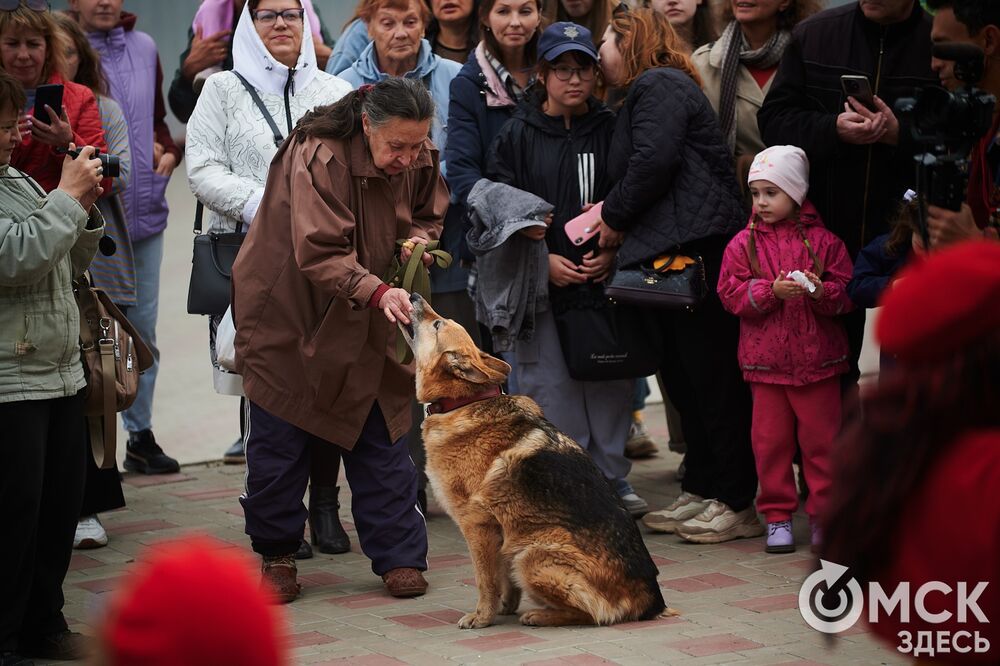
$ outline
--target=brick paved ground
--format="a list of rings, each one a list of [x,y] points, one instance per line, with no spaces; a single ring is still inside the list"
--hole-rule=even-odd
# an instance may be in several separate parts
[[[660,570],[660,582],[669,604],[683,615],[664,621],[597,628],[526,628],[518,624],[515,616],[503,617],[495,627],[462,631],[454,624],[461,615],[475,606],[476,592],[466,546],[456,528],[432,500],[428,526],[430,545],[429,594],[416,600],[396,600],[384,594],[365,557],[359,553],[353,525],[346,522],[355,550],[342,556],[318,556],[299,565],[304,595],[286,609],[296,664],[348,663],[366,665],[460,663],[493,664],[717,664],[721,663],[782,664],[898,663],[899,655],[874,642],[871,636],[858,628],[831,643],[805,625],[795,606],[799,585],[813,565],[807,549],[788,555],[765,555],[761,538],[713,546],[688,545],[669,535],[645,535]],[[107,548],[76,553],[66,584],[66,612],[76,630],[87,632],[135,557],[148,544],[197,529],[248,551],[238,499],[245,469],[211,464],[185,466],[180,474],[162,477],[126,477],[127,509],[104,516],[112,542]],[[636,464],[630,477],[640,494],[659,507],[679,492],[674,470],[680,457],[665,452],[658,457]],[[647,420],[657,441],[666,439],[661,410],[651,406]],[[796,530],[800,544],[807,540],[805,519],[800,517]]]

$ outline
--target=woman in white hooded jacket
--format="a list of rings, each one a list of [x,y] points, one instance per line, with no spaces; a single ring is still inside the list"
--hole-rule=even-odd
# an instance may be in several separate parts
[[[252,222],[262,197],[270,163],[278,147],[272,128],[240,79],[240,75],[254,88],[283,138],[288,136],[300,118],[314,108],[334,103],[352,89],[348,83],[318,68],[308,17],[297,0],[247,0],[233,36],[233,70],[215,74],[207,80],[188,123],[185,155],[190,189],[206,210],[207,231],[232,232],[241,224],[245,232]],[[341,459],[334,446],[312,452],[310,500],[310,523],[313,544],[318,544],[322,552],[346,552],[350,545],[337,516],[337,479]],[[221,317],[210,317],[210,349],[217,392],[242,396],[241,378],[218,367],[215,349],[215,332]],[[244,461],[243,437],[225,452],[226,462]],[[312,549],[304,541],[298,555],[310,558]]]

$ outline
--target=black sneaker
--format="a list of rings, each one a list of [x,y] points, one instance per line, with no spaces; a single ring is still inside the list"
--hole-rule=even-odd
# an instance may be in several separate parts
[[[223,453],[223,462],[226,464],[245,464],[246,460],[244,444],[244,439],[240,437]]]
[[[166,474],[179,472],[179,465],[176,460],[166,455],[156,442],[151,430],[147,429],[129,434],[129,439],[126,446],[126,457],[124,463],[124,470],[146,474]]]
[[[67,630],[46,636],[26,646],[21,650],[24,654],[37,659],[62,661],[83,660],[90,656],[93,646],[93,639],[80,633]]]

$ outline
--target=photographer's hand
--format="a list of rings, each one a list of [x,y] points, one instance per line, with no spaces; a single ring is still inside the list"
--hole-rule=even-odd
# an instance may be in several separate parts
[[[90,207],[103,191],[99,185],[104,173],[100,160],[93,158],[96,149],[90,146],[86,146],[81,149],[79,156],[75,159],[70,155],[64,156],[61,176],[58,188],[78,200],[86,210]],[[68,147],[72,150],[76,147],[71,142]]]
[[[871,144],[879,141],[887,131],[887,119],[880,113],[873,113],[865,108],[853,98],[849,98],[848,102],[844,105],[845,111],[837,116],[836,129],[839,138],[846,143],[861,145]],[[865,111],[865,115],[855,110],[851,103]]]
[[[976,224],[969,206],[963,203],[960,211],[953,211],[932,205],[928,205],[927,216],[928,230],[932,248],[974,238],[981,238],[983,234]]]

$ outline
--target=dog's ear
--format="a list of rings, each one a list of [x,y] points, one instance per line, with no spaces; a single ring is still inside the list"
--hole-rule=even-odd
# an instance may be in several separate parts
[[[500,384],[505,380],[511,369],[508,363],[476,350],[473,354],[463,351],[451,351],[445,352],[448,370],[454,375],[464,380],[478,384]]]

